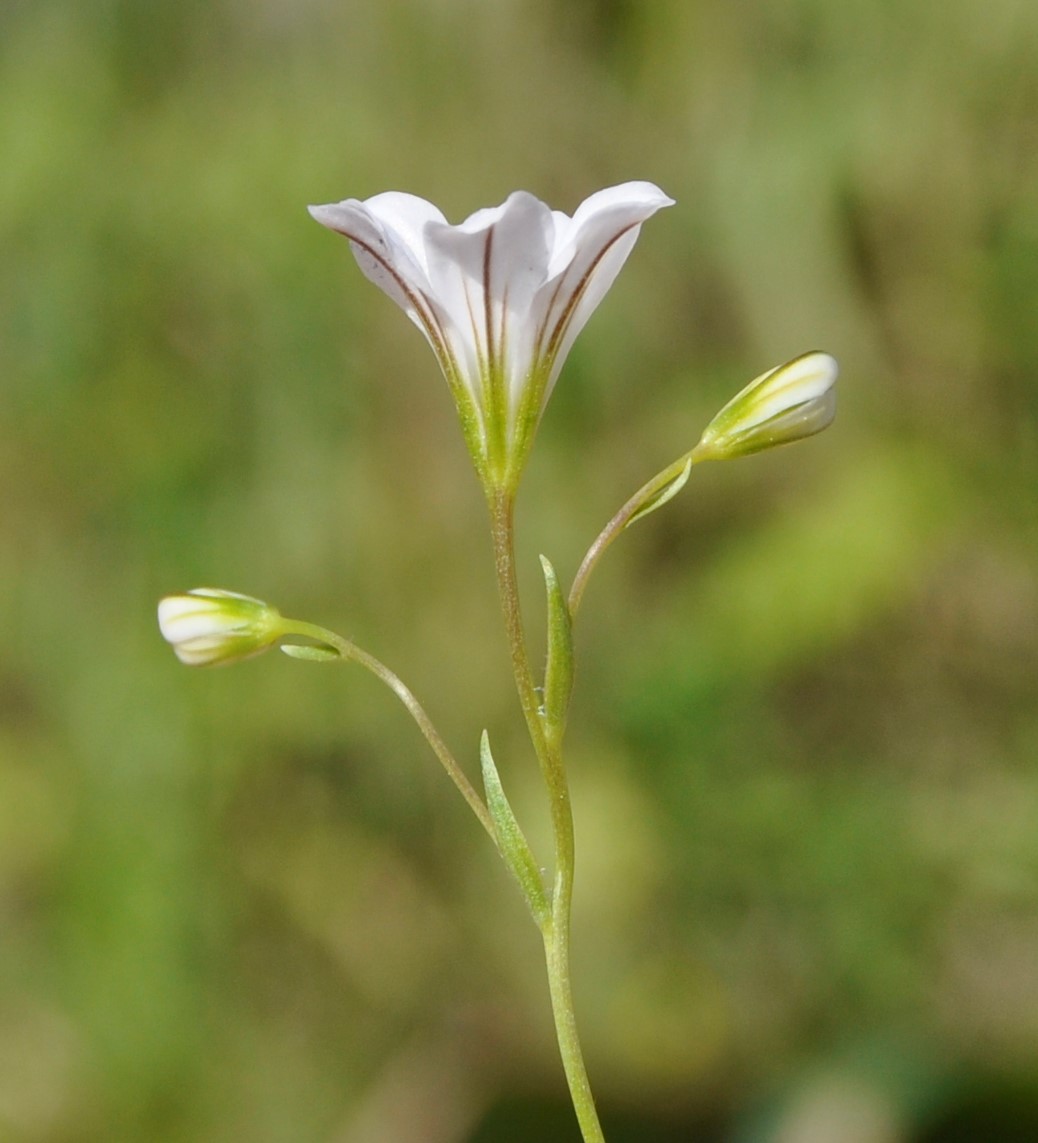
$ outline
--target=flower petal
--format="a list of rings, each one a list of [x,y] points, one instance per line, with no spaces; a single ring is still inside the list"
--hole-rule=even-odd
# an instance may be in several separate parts
[[[425,263],[422,229],[427,222],[443,220],[443,216],[435,206],[416,196],[388,191],[364,202],[354,199],[308,208],[312,217],[324,226],[341,234],[350,241],[351,250],[365,276],[386,293],[429,337],[427,296],[430,290]]]
[[[467,371],[478,376],[489,370],[499,377],[510,396],[525,379],[533,363],[534,337],[531,308],[546,278],[555,227],[552,213],[545,204],[526,192],[514,192],[500,207],[478,211],[457,227],[432,222],[426,229],[426,251],[432,295],[444,310],[454,334],[450,341]]]
[[[446,220],[442,212],[432,203],[418,196],[402,192],[383,192],[368,199],[362,204],[370,215],[379,222],[381,226],[392,234],[398,246],[405,248],[427,274],[428,268],[425,253],[426,238],[425,233],[427,225],[431,223],[445,224]]]
[[[557,280],[558,289],[548,318],[547,341],[542,347],[552,355],[552,370],[544,395],[546,401],[559,371],[574,341],[611,286],[636,242],[641,224],[660,209],[673,204],[673,200],[652,183],[638,181],[621,184],[595,193],[583,202],[567,225],[559,227],[548,274]]]

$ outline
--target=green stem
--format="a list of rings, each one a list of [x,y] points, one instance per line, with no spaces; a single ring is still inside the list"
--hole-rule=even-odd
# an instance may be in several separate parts
[[[571,618],[575,617],[590,575],[603,554],[620,534],[657,494],[678,477],[691,458],[696,461],[691,451],[683,455],[670,465],[657,474],[630,497],[603,529],[587,551],[573,581],[568,599]]]
[[[498,488],[488,493],[497,583],[518,697],[549,795],[555,852],[555,873],[550,915],[542,927],[551,1001],[558,1043],[573,1105],[585,1143],[605,1143],[589,1083],[576,1026],[570,976],[570,923],[574,869],[574,832],[568,785],[562,758],[560,734],[546,731],[525,643],[514,554],[514,501],[512,492]]]
[[[345,660],[357,662],[387,686],[398,698],[406,708],[447,773],[495,844],[500,849],[493,823],[487,807],[471,784],[424,709],[410,690],[393,671],[379,660],[349,641],[328,630],[306,622],[284,619],[282,626],[283,634],[302,636],[330,646]]]

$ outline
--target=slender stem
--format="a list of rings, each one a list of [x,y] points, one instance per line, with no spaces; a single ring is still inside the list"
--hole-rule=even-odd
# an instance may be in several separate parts
[[[564,928],[553,928],[553,934],[545,933],[544,945],[550,993],[557,1039],[575,1113],[585,1143],[606,1143],[599,1119],[582,1054],[575,1018],[575,1012],[571,989],[568,919]]]
[[[488,494],[498,587],[517,692],[531,738],[549,794],[555,851],[555,873],[550,916],[542,928],[550,993],[557,1038],[573,1105],[585,1143],[605,1143],[590,1087],[577,1030],[570,978],[570,922],[574,868],[574,834],[569,792],[561,752],[561,735],[545,731],[524,637],[514,555],[514,500],[511,491],[496,488]]]
[[[392,670],[375,657],[337,634],[315,625],[295,620],[283,620],[284,634],[297,634],[331,646],[346,660],[357,662],[387,686],[400,700],[410,714],[449,776],[495,844],[500,848],[489,811],[461,768],[424,709],[410,690]]]
[[[565,788],[565,779],[559,766],[551,764],[548,741],[540,712],[540,704],[526,649],[514,555],[514,501],[507,491],[494,491],[489,498],[495,570],[515,683],[526,724],[546,781],[552,794],[560,787]]]
[[[693,454],[686,453],[656,475],[631,496],[602,530],[585,555],[573,581],[568,599],[571,618],[575,617],[590,575],[606,550],[648,502],[679,476]]]

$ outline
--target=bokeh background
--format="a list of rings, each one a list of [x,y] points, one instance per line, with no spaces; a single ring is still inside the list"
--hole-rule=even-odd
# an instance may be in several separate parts
[[[0,1137],[20,1143],[501,1143],[576,1139],[554,1047],[537,936],[485,840],[394,699],[359,669],[308,666],[273,654],[230,671],[187,672],[158,639],[153,608],[159,594],[204,583],[244,590],[355,638],[408,679],[472,773],[484,725],[510,790],[543,846],[544,808],[510,685],[480,498],[444,386],[421,335],[358,273],[345,244],[309,221],[304,204],[405,188],[435,200],[454,221],[522,186],[567,211],[596,188],[632,178],[654,179],[679,202],[648,224],[626,270],[577,345],[554,395],[522,493],[520,548],[531,642],[541,645],[540,551],[569,578],[593,535],[634,487],[692,444],[716,408],[760,370],[816,346],[842,360],[840,418],[823,437],[768,455],[698,469],[688,490],[615,546],[585,597],[569,748],[579,845],[575,938],[577,1005],[608,1137],[616,1143],[1021,1143],[1038,1139],[1038,12],[1033,0],[420,0],[4,1],[0,24]]]

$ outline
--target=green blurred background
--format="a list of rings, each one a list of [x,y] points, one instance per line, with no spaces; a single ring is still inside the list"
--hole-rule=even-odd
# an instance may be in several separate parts
[[[159,640],[153,609],[159,594],[204,583],[247,591],[353,637],[402,673],[471,770],[486,725],[507,783],[543,845],[545,811],[514,700],[496,610],[483,508],[444,385],[421,335],[358,272],[345,245],[307,219],[305,204],[404,188],[434,200],[454,221],[522,186],[567,211],[599,186],[646,177],[679,201],[648,224],[626,270],[576,346],[551,403],[522,493],[520,551],[533,645],[542,623],[538,551],[568,580],[594,533],[635,486],[693,443],[715,409],[759,371],[815,346],[842,360],[840,418],[825,436],[774,454],[700,469],[683,495],[622,539],[591,584],[582,613],[570,754],[579,846],[575,949],[578,1012],[610,1143],[943,1143],[1038,1140],[1038,6],[1031,0],[422,0],[4,1],[0,24],[0,1138],[18,1143],[502,1143],[575,1139],[551,1031],[538,938],[490,848],[394,699],[363,672],[265,658],[227,672],[187,672]]]

